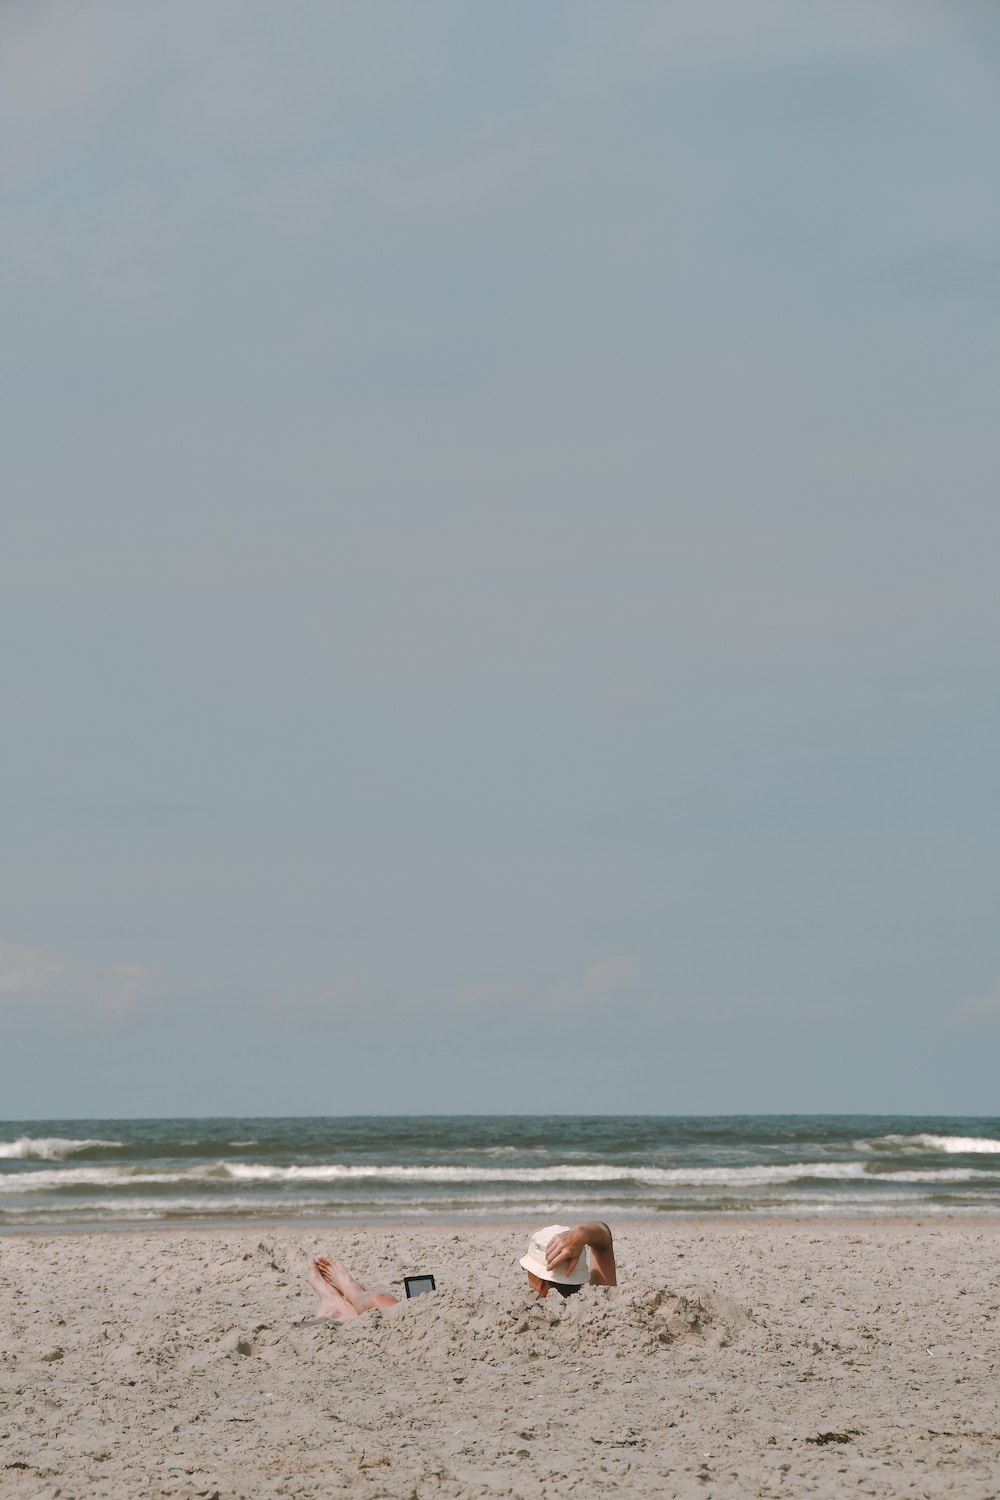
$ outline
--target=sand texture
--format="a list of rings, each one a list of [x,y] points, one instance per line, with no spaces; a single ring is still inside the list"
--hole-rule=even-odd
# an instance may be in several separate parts
[[[384,1228],[359,1231],[235,1230],[6,1237],[0,1242],[0,1493],[11,1500],[157,1496],[310,1497],[643,1496],[955,1495],[970,1500],[1000,1495],[1000,1421],[997,1380],[1000,1224],[968,1221],[911,1223],[647,1223],[616,1226],[621,1286],[543,1302],[528,1291],[516,1264],[531,1226]],[[304,1279],[309,1258],[323,1247],[341,1255],[366,1282],[397,1292],[403,1274],[431,1270],[439,1278],[437,1293],[341,1327],[309,1323],[316,1299]]]

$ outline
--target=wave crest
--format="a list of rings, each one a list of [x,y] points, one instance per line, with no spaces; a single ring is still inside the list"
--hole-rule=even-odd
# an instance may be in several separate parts
[[[119,1189],[225,1187],[330,1185],[345,1187],[382,1184],[499,1188],[509,1185],[544,1188],[618,1184],[660,1192],[683,1188],[767,1188],[814,1181],[869,1183],[948,1183],[998,1180],[997,1170],[966,1168],[877,1172],[864,1162],[802,1162],[770,1166],[663,1168],[599,1164],[559,1165],[543,1168],[317,1164],[312,1166],[275,1166],[219,1160],[187,1168],[144,1167],[140,1165],[70,1166],[0,1174],[0,1194],[21,1194],[84,1188]]]
[[[920,1133],[912,1135],[891,1134],[868,1141],[860,1141],[855,1144],[859,1149],[867,1151],[904,1152],[910,1151],[927,1153],[937,1151],[949,1154],[1000,1154],[1000,1140],[992,1138],[955,1136],[929,1133]]]
[[[35,1138],[23,1136],[13,1141],[0,1142],[0,1159],[15,1160],[37,1160],[48,1161],[63,1160],[88,1150],[106,1148],[121,1148],[121,1142],[97,1139],[73,1139],[58,1137]]]

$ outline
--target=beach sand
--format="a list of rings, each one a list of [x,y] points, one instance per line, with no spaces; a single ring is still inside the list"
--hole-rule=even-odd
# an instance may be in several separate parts
[[[158,1496],[297,1497],[626,1496],[952,1495],[974,1500],[1000,1494],[1000,1417],[997,1380],[1000,1220],[943,1221],[679,1221],[615,1225],[621,1285],[539,1302],[516,1265],[532,1225],[202,1230],[11,1236],[0,1239],[0,1492],[11,1500]],[[403,1274],[434,1271],[438,1292],[343,1327],[309,1322],[316,1300],[304,1277],[310,1257],[324,1247],[339,1255],[369,1284],[400,1293]]]

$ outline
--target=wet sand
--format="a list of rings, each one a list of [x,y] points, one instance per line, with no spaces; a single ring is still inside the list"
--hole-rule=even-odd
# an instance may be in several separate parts
[[[517,1263],[532,1225],[200,1230],[11,1236],[0,1239],[0,1488],[11,1500],[154,1496],[319,1497],[591,1496],[957,1496],[977,1500],[1000,1494],[1000,1390],[997,1383],[1000,1218],[910,1221],[647,1221],[615,1225],[621,1286],[541,1301],[528,1291]],[[368,1283],[402,1295],[402,1275],[433,1270],[438,1292],[344,1326],[310,1322],[316,1301],[304,1274],[319,1248],[338,1254]]]

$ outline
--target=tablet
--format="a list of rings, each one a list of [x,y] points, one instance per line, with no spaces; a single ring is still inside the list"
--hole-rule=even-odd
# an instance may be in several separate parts
[[[404,1277],[404,1282],[407,1299],[414,1298],[436,1289],[435,1277],[428,1273],[427,1275],[410,1276]]]

